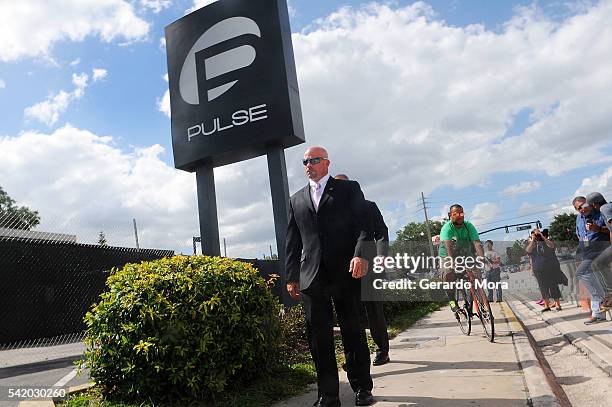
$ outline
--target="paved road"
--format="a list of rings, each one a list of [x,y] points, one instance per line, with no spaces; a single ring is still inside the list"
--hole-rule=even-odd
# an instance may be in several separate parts
[[[51,388],[57,384],[67,387],[86,383],[88,379],[86,370],[81,376],[73,377],[75,368],[73,361],[79,358],[81,353],[84,348],[82,344],[73,344],[54,346],[42,348],[20,349],[0,352],[0,407],[13,407],[18,406],[20,400],[8,397],[9,389],[22,389]]]

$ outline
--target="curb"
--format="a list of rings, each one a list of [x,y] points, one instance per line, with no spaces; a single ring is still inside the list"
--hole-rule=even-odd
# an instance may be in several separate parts
[[[526,307],[534,317],[548,324],[548,328],[554,330],[585,354],[601,369],[607,374],[612,377],[612,349],[603,343],[595,337],[581,331],[577,331],[576,328],[562,318],[553,316],[545,318],[539,313],[534,312],[535,308],[524,298],[519,297],[515,295],[514,297]]]
[[[511,304],[506,300],[500,304],[510,327],[513,332],[513,340],[519,365],[524,374],[524,379],[528,394],[528,405],[538,407],[560,406],[562,405],[557,398],[553,389],[550,384],[548,379],[525,330],[517,317]]]

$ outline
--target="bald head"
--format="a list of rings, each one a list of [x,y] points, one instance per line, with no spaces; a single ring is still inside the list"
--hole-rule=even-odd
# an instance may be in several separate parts
[[[328,174],[330,161],[329,160],[327,151],[322,147],[315,146],[308,148],[304,154],[305,166],[304,166],[307,177],[314,182],[318,182],[322,178]]]
[[[317,146],[313,146],[308,148],[304,154],[304,158],[308,155],[309,155],[313,157],[317,157],[328,158],[328,154],[325,148]]]
[[[343,174],[338,174],[333,178],[343,180],[349,180],[349,177],[347,175]]]

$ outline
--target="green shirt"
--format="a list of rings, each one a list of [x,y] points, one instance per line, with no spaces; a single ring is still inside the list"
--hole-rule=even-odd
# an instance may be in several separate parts
[[[464,221],[463,226],[457,228],[450,220],[443,225],[440,234],[440,239],[439,256],[443,257],[447,255],[446,248],[444,244],[444,240],[449,240],[454,242],[454,252],[455,256],[472,256],[474,253],[474,246],[472,242],[480,240],[477,230],[469,221]]]

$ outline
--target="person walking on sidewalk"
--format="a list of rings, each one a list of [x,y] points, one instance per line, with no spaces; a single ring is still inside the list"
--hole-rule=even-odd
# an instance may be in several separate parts
[[[485,261],[485,277],[488,282],[501,282],[501,256],[493,247],[493,241],[488,239],[485,243],[486,249],[484,253]],[[496,302],[502,302],[502,291],[501,284],[498,284],[496,290],[490,287],[487,291],[489,302],[493,302],[493,296],[495,290],[496,292]]]
[[[544,303],[543,313],[551,310],[550,298],[554,299],[554,303],[558,312],[562,309],[560,303],[561,294],[557,282],[556,265],[553,256],[555,256],[555,245],[553,241],[548,238],[548,233],[544,234],[537,228],[531,232],[528,245],[525,250],[531,259],[532,270],[533,274],[537,281]]]
[[[360,299],[360,279],[367,273],[368,264],[365,258],[366,246],[374,238],[367,222],[367,206],[358,182],[336,180],[328,175],[330,162],[327,151],[321,147],[310,147],[305,153],[302,161],[308,181],[306,186],[291,196],[290,201],[286,248],[287,290],[293,299],[302,298],[305,311],[310,350],[317,373],[318,397],[313,406],[320,407],[340,407],[339,392],[339,379],[334,342],[332,301],[336,312],[344,346],[348,380],[355,394],[355,405],[363,406],[375,403],[372,394],[373,383],[370,373],[370,356],[364,328],[360,325],[359,316],[362,305]]]
[[[390,361],[389,354],[389,338],[387,330],[387,325],[384,313],[382,298],[374,298],[372,299],[365,299],[362,301],[365,307],[371,336],[377,346],[375,360],[371,363],[375,366],[384,365]],[[375,202],[366,200],[368,207],[368,221],[373,230],[377,256],[387,256],[389,251],[389,241],[388,230],[383,217],[378,207]],[[341,180],[349,180],[348,176],[344,174],[339,174],[334,177]],[[366,259],[371,265],[373,262],[373,254]],[[372,280],[367,275],[365,279]],[[372,272],[367,274],[373,276]]]
[[[612,296],[610,295],[610,287],[612,287],[612,245],[607,248],[599,255],[595,261],[597,267],[605,273],[605,280],[607,285],[606,290],[607,297],[602,301],[601,308],[608,310],[612,309]],[[600,211],[605,221],[608,228],[612,235],[612,203],[606,203],[600,207]]]
[[[591,317],[584,323],[588,325],[606,321],[605,316],[600,310],[600,305],[604,295],[604,290],[599,279],[595,273],[593,262],[610,244],[610,234],[605,224],[605,221],[600,212],[589,205],[584,197],[575,197],[573,203],[575,208],[578,212],[576,219],[576,234],[579,240],[579,249],[582,255],[582,260],[576,271],[576,276],[579,281],[583,282],[591,297]]]
[[[607,204],[607,200],[605,198],[601,193],[597,192],[592,192],[587,195],[586,200],[587,204],[591,206],[594,210],[598,211],[605,217],[602,212],[601,209],[602,206]],[[610,240],[612,240],[612,231],[608,226],[608,230],[610,234]],[[602,233],[606,232],[604,230]]]

